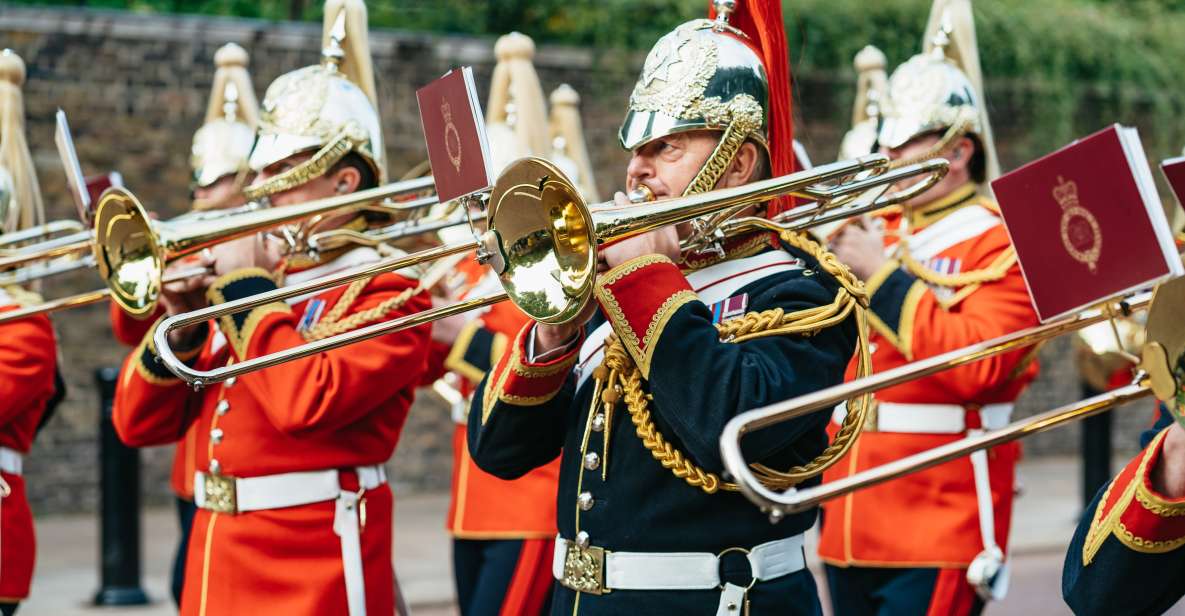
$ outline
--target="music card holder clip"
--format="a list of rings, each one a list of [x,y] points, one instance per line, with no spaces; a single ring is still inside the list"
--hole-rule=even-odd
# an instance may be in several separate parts
[[[80,164],[65,113],[60,108],[56,114],[55,142],[66,177],[69,192],[80,220],[87,228],[94,226],[94,210],[93,205],[105,190],[112,187],[123,187],[122,175],[114,171],[106,174],[87,177],[83,176]]]
[[[58,109],[56,116],[55,142],[62,164],[71,197],[76,207],[79,218],[88,228],[93,226],[94,213],[91,207],[92,204],[81,169],[64,110]]]

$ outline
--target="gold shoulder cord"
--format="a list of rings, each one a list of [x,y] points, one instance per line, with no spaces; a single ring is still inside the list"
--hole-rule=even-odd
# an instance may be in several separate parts
[[[343,318],[346,312],[353,304],[364,289],[374,277],[353,281],[328,313],[314,325],[303,332],[303,337],[311,342],[349,331],[379,320],[391,311],[399,309],[412,297],[426,290],[419,283],[414,287],[409,288],[371,308]]]
[[[809,254],[818,261],[821,269],[835,277],[842,284],[832,304],[786,313],[781,309],[753,312],[716,326],[722,341],[736,343],[767,336],[792,335],[810,336],[826,328],[838,325],[854,313],[857,319],[859,360],[857,378],[870,374],[871,364],[868,342],[867,297],[863,284],[832,254],[802,233],[782,231],[779,235],[784,242]],[[652,456],[677,477],[709,494],[721,491],[739,491],[737,484],[722,481],[718,475],[706,471],[687,458],[664,438],[652,419],[649,407],[652,396],[643,392],[641,372],[616,335],[611,335],[607,342],[604,360],[593,374],[607,419],[612,416],[612,410],[618,400],[623,398],[636,433]],[[784,490],[823,472],[847,453],[861,429],[871,400],[869,394],[849,403],[849,411],[833,442],[813,461],[782,472],[757,463],[751,466],[755,473],[769,489]]]
[[[899,255],[903,265],[911,274],[929,284],[942,287],[955,288],[996,281],[1006,276],[1008,271],[1018,261],[1014,247],[1010,246],[1006,249],[987,267],[983,269],[948,275],[940,274],[922,264],[911,256],[907,242],[901,241],[899,245]]]

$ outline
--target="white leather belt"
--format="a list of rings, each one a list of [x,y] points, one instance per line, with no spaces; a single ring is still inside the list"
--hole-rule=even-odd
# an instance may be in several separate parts
[[[802,534],[760,544],[752,549],[730,548],[718,554],[690,552],[653,553],[608,551],[594,546],[581,546],[576,542],[557,537],[553,560],[553,576],[564,586],[584,593],[601,594],[615,590],[672,590],[719,589],[723,591],[717,614],[739,614],[747,592],[756,582],[772,580],[805,569],[805,559]],[[731,552],[743,554],[749,562],[752,578],[748,588],[722,582],[720,575],[720,558]]]
[[[364,492],[387,482],[385,467],[377,465],[356,468],[360,489],[354,492],[341,489],[338,470],[297,472],[246,478],[236,478],[199,472],[195,474],[195,502],[198,507],[217,512],[232,514],[253,511],[283,508],[329,501],[336,501],[334,531],[340,537],[349,616],[366,616],[366,605],[360,541],[360,515],[365,523]]]
[[[23,469],[23,455],[17,451],[7,447],[0,446],[0,471],[14,475],[22,475]]]
[[[918,404],[875,401],[875,423],[866,424],[865,429],[870,431],[904,433],[947,434],[960,434],[976,427],[967,425],[967,414],[978,412],[982,429],[987,430],[996,430],[1004,427],[1009,423],[1014,405],[1010,403],[991,404],[985,405],[977,410],[954,404]],[[846,404],[840,404],[833,413],[833,421],[840,424],[846,416]]]

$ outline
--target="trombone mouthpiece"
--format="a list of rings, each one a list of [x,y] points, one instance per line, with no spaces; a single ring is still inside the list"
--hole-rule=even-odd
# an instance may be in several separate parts
[[[627,197],[631,203],[641,203],[653,201],[655,200],[655,196],[652,190],[644,184],[640,184],[628,193]]]

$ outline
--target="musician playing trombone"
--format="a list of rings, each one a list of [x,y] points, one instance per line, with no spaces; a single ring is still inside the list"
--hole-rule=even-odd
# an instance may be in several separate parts
[[[27,498],[22,466],[36,433],[55,401],[56,338],[50,321],[46,315],[34,315],[0,325],[0,615],[12,616],[20,602],[28,596],[34,567],[35,551],[34,521]],[[24,110],[21,93],[26,74],[25,63],[11,50],[0,51],[0,236],[44,223],[44,206],[24,132]],[[0,312],[40,303],[38,295],[16,286],[0,287]]]
[[[858,225],[848,225],[832,242],[834,252],[869,286],[875,373],[1034,325],[1037,321],[1005,229],[983,183],[996,175],[996,160],[985,107],[969,0],[935,0],[922,52],[898,68],[890,78],[880,112],[879,146],[896,164],[939,156],[950,160],[950,171],[937,186],[896,211]],[[1007,577],[1004,570],[1018,444],[1012,443],[850,495],[825,504],[819,550],[826,567],[831,599],[836,616],[879,614],[977,614],[988,598],[1002,595]],[[864,431],[849,457],[825,473],[826,482],[956,440],[966,434],[1007,425],[1014,401],[1037,372],[1030,351],[1020,350],[878,392]]]
[[[1074,613],[1081,615],[1159,614],[1166,612],[1185,595],[1185,586],[1181,582],[1185,567],[1185,478],[1185,432],[1179,420],[1175,421],[1165,404],[1178,405],[1176,417],[1180,417],[1182,398],[1160,405],[1157,423],[1140,437],[1145,449],[1132,459],[1114,479],[1101,489],[1085,510],[1066,553],[1062,577],[1062,595]],[[1184,365],[1179,359],[1176,368],[1179,374],[1185,373]]]
[[[393,452],[425,365],[429,328],[419,327],[223,382],[195,396],[159,362],[150,334],[123,370],[118,402],[122,437],[131,444],[144,445],[180,439],[192,423],[207,431],[194,479],[196,505],[181,605],[181,614],[393,614],[396,589],[392,564],[392,498],[383,465]],[[384,152],[367,40],[366,9],[361,0],[329,0],[324,10],[323,62],[279,76],[268,88],[250,164],[258,175],[245,192],[252,200],[266,197],[274,208],[354,192],[386,182]],[[219,320],[170,332],[170,343],[192,365],[211,368],[431,307],[410,271],[381,275],[287,303],[266,304]],[[170,313],[190,308],[185,303],[221,303],[274,289],[283,279],[292,284],[379,259],[379,252],[369,247],[347,248],[310,257],[305,253],[284,255],[257,235],[215,246],[205,261],[214,271],[203,299],[192,294],[165,302]],[[360,215],[346,214],[321,218],[312,227],[362,229],[367,223]],[[310,228],[288,229],[287,238],[298,247]]]
[[[814,523],[815,511],[790,516],[773,526],[720,476],[722,465],[717,444],[724,423],[739,412],[838,383],[860,337],[851,309],[862,292],[843,268],[828,266],[831,256],[801,234],[757,231],[726,237],[702,250],[680,250],[696,231],[690,226],[660,228],[604,248],[592,309],[569,325],[525,325],[477,390],[469,417],[468,445],[478,466],[499,477],[516,478],[561,457],[552,614],[818,614],[820,609],[814,580],[805,568],[802,533]],[[632,153],[625,178],[632,193],[647,190],[659,199],[739,185],[793,170],[789,76],[780,2],[717,2],[717,19],[688,21],[660,39],[648,55],[620,133],[621,144]],[[746,450],[782,480],[828,448],[825,414],[786,423],[746,441]],[[829,323],[793,330],[807,314],[834,316]],[[771,215],[786,204],[778,200],[760,214]],[[626,210],[631,201],[619,192],[615,200]],[[771,320],[758,325],[758,314]]]
[[[245,204],[242,189],[251,176],[248,159],[255,137],[255,130],[258,120],[258,105],[247,69],[248,53],[237,44],[227,43],[215,53],[216,68],[204,124],[194,133],[190,161],[193,173],[192,194],[192,210],[198,212],[231,208]],[[173,563],[171,591],[175,602],[180,604],[189,533],[195,509],[193,483],[199,448],[205,447],[209,428],[194,421],[176,443],[170,482],[176,496],[180,533],[177,553]],[[137,347],[157,319],[166,312],[164,305],[172,305],[173,312],[204,303],[203,295],[208,282],[204,277],[198,276],[167,284],[160,308],[144,318],[137,318],[123,311],[117,302],[110,302],[110,316],[115,337],[129,347]],[[182,261],[169,266],[165,275],[194,266],[193,262]],[[126,425],[121,428],[129,434],[136,431],[135,427]],[[185,296],[195,301],[177,304]],[[116,415],[122,418],[128,417],[121,412]]]

